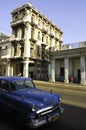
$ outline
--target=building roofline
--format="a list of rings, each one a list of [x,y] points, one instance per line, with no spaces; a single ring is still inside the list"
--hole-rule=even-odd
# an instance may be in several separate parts
[[[38,14],[50,23],[51,23],[52,26],[56,26],[54,27],[57,28],[60,32],[61,33],[63,34],[62,30],[55,24],[47,17],[41,12],[30,3],[26,3],[28,4],[24,4],[24,5],[17,8],[12,11],[11,14],[12,15],[18,12],[19,11],[23,10],[21,9],[30,8],[32,9]]]

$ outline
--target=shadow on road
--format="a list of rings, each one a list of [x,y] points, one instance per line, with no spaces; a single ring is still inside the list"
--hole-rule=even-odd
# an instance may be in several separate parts
[[[78,107],[71,105],[66,104],[62,104],[64,108],[65,109],[63,114],[58,121],[49,124],[36,129],[37,130],[77,130],[75,129],[80,130],[86,130],[86,109]],[[18,128],[14,122],[13,121],[13,117],[7,115],[0,111],[0,130],[33,130],[29,128],[23,128],[25,129]]]

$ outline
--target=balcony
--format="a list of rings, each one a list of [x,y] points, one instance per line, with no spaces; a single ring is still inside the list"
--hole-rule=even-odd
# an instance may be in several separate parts
[[[1,52],[1,54],[0,58],[2,59],[6,59],[10,58],[10,53],[9,55],[8,51],[5,51]]]
[[[37,39],[35,35],[33,35],[35,34],[31,35],[31,39],[29,39],[33,42],[37,42]]]
[[[23,55],[21,56],[20,56],[15,55],[10,58],[13,60],[18,60],[23,59]]]
[[[47,33],[48,30],[47,27],[43,26],[42,29],[43,34],[44,33]]]
[[[41,42],[41,45],[46,47],[48,45],[44,42]]]
[[[1,59],[6,58],[10,58],[10,52],[7,46],[3,46],[0,50],[0,57]]]
[[[12,37],[11,36],[10,41],[20,41],[21,39],[17,37]]]
[[[36,55],[36,50],[31,49],[33,50],[31,50],[30,58],[32,59],[36,59],[37,58]]]
[[[41,22],[37,21],[37,28],[42,30],[42,26]]]
[[[30,22],[31,24],[31,17],[32,16],[29,15],[25,16],[23,20],[25,24],[25,22]]]
[[[31,19],[31,25],[37,25],[37,20],[33,19]]]
[[[23,19],[19,19],[14,21],[13,21],[10,23],[11,27],[21,24],[25,23],[24,22],[24,20]]]
[[[55,47],[50,47],[49,50],[51,52],[55,52],[56,47],[55,49]]]
[[[56,36],[55,35],[53,31],[50,31],[50,36],[52,37]]]
[[[55,35],[55,39],[58,41],[59,40],[59,36],[57,35]]]

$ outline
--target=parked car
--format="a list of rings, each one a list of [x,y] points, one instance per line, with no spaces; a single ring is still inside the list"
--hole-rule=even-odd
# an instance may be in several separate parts
[[[51,92],[47,92],[36,88],[34,83],[33,82],[31,78],[21,77],[12,77],[0,76],[0,109],[4,109],[2,110],[8,112],[8,114],[12,114],[12,116],[16,121],[16,122],[19,126],[23,126],[26,125],[32,128],[36,128],[43,125],[48,123],[51,122],[55,121],[60,117],[64,110],[62,106],[61,108],[60,101],[61,101],[61,97],[59,94],[55,94]]]

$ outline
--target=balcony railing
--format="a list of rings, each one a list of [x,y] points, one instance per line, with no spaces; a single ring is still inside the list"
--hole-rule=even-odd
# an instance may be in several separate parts
[[[70,49],[81,48],[86,47],[86,41],[82,42],[79,42],[66,44],[63,44],[63,47],[67,48],[65,49]]]

